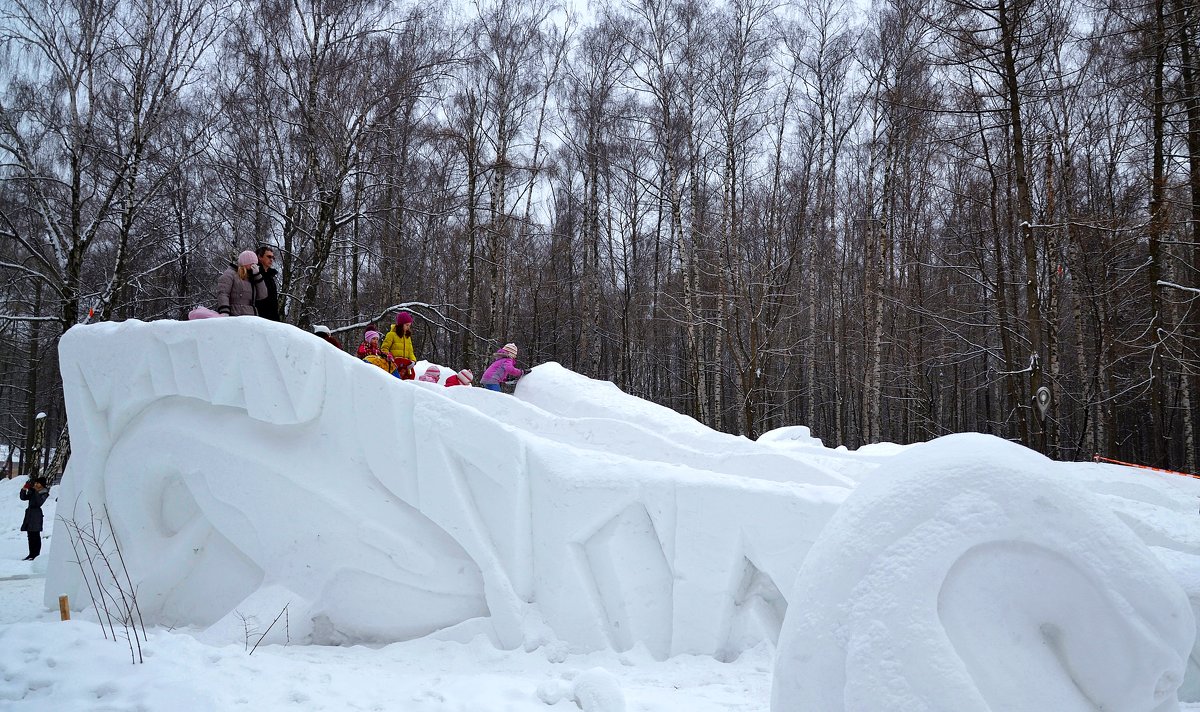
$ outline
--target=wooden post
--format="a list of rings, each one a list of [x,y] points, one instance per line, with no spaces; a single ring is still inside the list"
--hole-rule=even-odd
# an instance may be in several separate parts
[[[68,595],[59,595],[59,605],[60,617],[62,621],[70,620],[70,612],[68,600]]]

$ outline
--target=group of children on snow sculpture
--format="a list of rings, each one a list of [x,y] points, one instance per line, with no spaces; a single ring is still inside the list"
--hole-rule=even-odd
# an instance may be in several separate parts
[[[279,321],[278,305],[274,295],[274,249],[265,246],[256,251],[244,250],[220,277],[217,292],[218,311],[199,306],[188,315],[189,320],[222,316],[255,315]],[[372,328],[367,330],[356,352],[359,358],[380,368],[403,380],[416,379],[415,367],[416,358],[412,342],[413,317],[408,311],[400,311],[385,336]],[[484,372],[481,383],[487,389],[500,391],[502,383],[510,383],[522,377],[524,372],[513,363],[518,351],[516,344],[508,343],[495,352],[493,362]],[[472,385],[474,374],[467,368],[448,377],[445,386]],[[326,325],[314,325],[313,333],[339,349],[343,347]],[[430,365],[419,380],[436,383],[440,381],[440,368]],[[274,308],[267,309],[262,305],[274,301]]]
[[[412,344],[412,315],[404,310],[397,314],[395,323],[383,338],[374,328],[367,331],[356,352],[359,358],[380,368],[403,380],[413,380],[415,376],[414,366],[417,359]],[[482,385],[490,390],[501,391],[500,384],[513,381],[522,377],[523,371],[515,367],[514,360],[519,350],[514,343],[507,343],[494,354],[494,361],[486,370],[482,379]],[[444,386],[471,386],[474,379],[473,371],[463,368],[446,379]],[[441,371],[437,365],[430,365],[418,380],[436,383],[440,381]]]

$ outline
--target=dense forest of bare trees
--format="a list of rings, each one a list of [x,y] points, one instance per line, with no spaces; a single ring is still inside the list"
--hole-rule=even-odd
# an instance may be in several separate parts
[[[460,6],[378,0],[0,0],[0,445],[26,446],[38,411],[48,412],[49,434],[64,426],[55,350],[59,335],[84,320],[176,319],[212,298],[217,273],[239,250],[270,244],[278,252],[284,318],[301,328],[324,322],[356,344],[364,321],[390,319],[394,305],[415,303],[418,354],[446,364],[479,367],[498,344],[516,340],[529,364],[552,360],[686,413],[716,428],[753,437],[770,428],[803,423],[828,444],[918,441],[957,431],[992,432],[1065,460],[1107,456],[1195,472],[1200,280],[1200,24],[1196,7],[1181,0],[1099,4],[1065,0],[879,0],[870,9],[840,0],[610,0],[579,11],[544,0],[480,0]],[[1043,386],[1051,397],[1044,417],[1034,403]]]

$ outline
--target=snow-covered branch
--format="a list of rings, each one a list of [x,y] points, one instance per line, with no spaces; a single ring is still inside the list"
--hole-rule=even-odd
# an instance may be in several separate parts
[[[0,314],[0,321],[19,322],[57,322],[61,321],[61,317],[53,316],[14,315]]]
[[[1157,285],[1187,292],[1194,294],[1200,295],[1200,288],[1187,287],[1178,284],[1163,280],[1158,280]]]

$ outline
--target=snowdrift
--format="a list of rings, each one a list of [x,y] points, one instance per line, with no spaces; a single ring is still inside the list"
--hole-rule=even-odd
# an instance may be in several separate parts
[[[782,634],[772,706],[774,710],[1013,709],[1010,698],[1032,709],[1086,709],[1081,698],[1121,710],[1170,710],[1178,688],[1200,691],[1194,628],[1188,597],[1200,602],[1200,529],[1193,506],[1200,487],[1112,467],[1056,463],[988,436],[957,436],[914,447],[879,445],[853,453],[825,447],[804,428],[783,428],[754,441],[713,432],[688,418],[548,363],[531,371],[514,395],[396,380],[294,327],[253,319],[104,324],[72,328],[59,348],[74,450],[58,498],[58,517],[84,519],[106,510],[127,562],[146,622],[189,629],[204,640],[241,641],[245,615],[268,621],[286,605],[292,642],[380,643],[426,636],[465,640],[484,633],[499,647],[572,651],[643,648],[658,659],[689,652],[727,659]],[[90,600],[68,540],[55,529],[46,584],[48,605],[67,592],[77,608]],[[992,650],[1004,652],[1004,665],[987,665]]]

